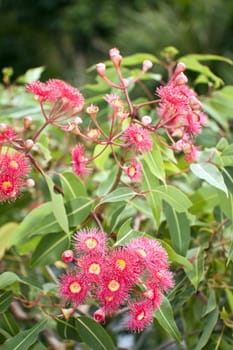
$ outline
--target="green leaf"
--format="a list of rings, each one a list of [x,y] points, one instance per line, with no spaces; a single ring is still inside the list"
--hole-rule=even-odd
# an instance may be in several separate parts
[[[215,308],[214,310],[209,313],[205,320],[204,324],[203,331],[199,340],[194,350],[199,350],[203,349],[206,344],[207,344],[210,337],[215,326],[217,322],[219,313],[218,308]]]
[[[109,335],[101,325],[92,319],[89,318],[85,316],[81,316],[77,318],[77,320],[78,324],[77,329],[83,341],[93,349],[98,350],[116,350],[116,347],[113,342],[110,336]]]
[[[116,202],[127,201],[129,200],[136,195],[136,192],[135,192],[129,188],[123,187],[119,188],[108,194],[101,200],[99,204],[108,203],[112,203]]]
[[[4,255],[5,251],[8,249],[9,245],[9,243],[14,234],[15,231],[18,226],[18,224],[13,222],[10,222],[0,227],[0,243],[1,241],[0,248],[0,260]]]
[[[19,331],[19,327],[17,323],[16,322],[15,318],[9,311],[2,313],[0,320],[0,327],[4,329],[8,334],[12,336],[16,335]]]
[[[65,207],[68,215],[69,225],[71,227],[75,227],[79,225],[86,220],[86,219],[90,213],[93,205],[94,200],[87,197],[80,197],[78,198],[70,201],[66,203]]]
[[[188,259],[192,261],[193,267],[192,271],[190,271],[188,275],[187,275],[194,287],[197,291],[200,282],[204,279],[204,253],[201,247],[197,247],[199,248],[194,248],[190,250],[189,250],[187,255]]]
[[[150,207],[158,227],[159,227],[160,223],[160,218],[162,207],[162,203],[160,197],[156,191],[159,185],[159,181],[158,180],[151,172],[146,162],[143,162],[143,166],[142,170],[143,174],[142,189],[146,192],[145,196],[149,207]]]
[[[1,291],[0,294],[0,313],[4,312],[6,309],[7,311],[7,309],[10,304],[12,300],[13,295],[11,291]]]
[[[229,145],[223,150],[223,151],[221,155],[221,159],[224,166],[233,166],[233,144]]]
[[[106,146],[106,145],[97,144],[95,147],[93,155],[94,158],[95,156],[94,162],[98,169],[104,170],[106,162],[108,159],[111,152],[111,148]]]
[[[192,204],[192,203],[189,199],[182,191],[175,187],[171,185],[167,185],[169,186],[160,186],[154,190],[153,191],[157,192],[161,199],[168,203],[171,206],[178,212],[186,212],[188,209]]]
[[[177,213],[169,204],[165,204],[165,215],[167,219],[167,222],[169,229],[170,236],[174,247],[177,253],[181,255],[185,256],[190,244],[190,228],[189,221],[187,217],[186,213]]]
[[[151,54],[145,53],[136,53],[136,54],[124,57],[122,61],[122,65],[125,66],[133,66],[137,64],[142,64],[144,60],[149,60],[154,63],[160,62],[159,61],[159,59],[155,56]]]
[[[47,163],[48,162],[52,159],[52,156],[50,150],[49,143],[49,139],[47,135],[46,134],[42,134],[44,135],[41,135],[39,140],[36,144],[39,146],[40,150],[44,157]]]
[[[228,194],[228,192],[222,175],[218,168],[212,164],[207,163],[203,163],[197,164],[198,163],[194,164],[191,164],[190,168],[193,173],[199,178],[204,180],[211,185],[221,190],[225,193]]]
[[[40,67],[32,68],[27,70],[25,74],[17,78],[17,81],[21,83],[28,84],[39,79],[45,68],[46,67],[41,66]]]
[[[41,286],[34,281],[33,281],[28,278],[19,277],[16,273],[10,272],[2,272],[4,273],[0,274],[0,285],[2,289],[11,287],[15,282],[19,282],[30,286],[33,287],[41,289]]]
[[[12,338],[8,339],[2,346],[1,350],[28,350],[31,345],[36,342],[37,339],[40,332],[46,328],[47,323],[47,319],[43,319],[43,320],[35,324],[32,328],[28,330],[22,331]]]
[[[198,215],[202,216],[203,214],[204,213],[213,212],[213,208],[217,205],[219,204],[219,193],[216,189],[211,186],[206,186],[198,189],[194,194],[190,196],[190,198],[193,203],[192,207],[190,208],[190,212],[195,215],[198,216]],[[225,195],[221,190],[220,192],[225,196]]]
[[[70,317],[67,321],[62,318],[56,318],[57,328],[58,333],[61,338],[65,340],[70,339],[80,342],[81,342],[81,339],[78,333],[78,327],[79,325],[77,319],[73,317]]]
[[[61,256],[62,252],[67,249],[68,249],[70,243],[69,236],[68,236],[62,232],[61,233],[49,234],[42,238],[42,239],[33,254],[31,258],[31,267],[53,263],[58,260]]]
[[[210,289],[209,292],[208,302],[206,306],[203,311],[202,316],[203,317],[207,315],[211,312],[216,309],[217,306],[215,293],[214,289]]]
[[[163,158],[162,157],[160,147],[156,138],[153,138],[153,149],[145,154],[143,158],[147,164],[152,174],[154,175],[164,183],[165,183],[165,174]]]
[[[157,320],[163,329],[173,338],[178,342],[180,343],[181,339],[179,331],[175,322],[174,316],[173,313],[172,308],[168,299],[164,296],[163,295],[162,303],[155,313],[154,316]]]
[[[84,185],[80,179],[72,172],[68,171],[66,171],[61,174],[59,174],[59,178],[60,177],[65,200],[70,200],[81,197],[85,197],[87,196],[86,189]]]
[[[52,180],[49,176],[45,175],[45,179],[49,188],[50,193],[52,202],[52,207],[53,213],[56,219],[62,230],[64,230],[67,234],[69,231],[69,227],[68,220],[66,212],[62,195],[54,192],[54,184]]]

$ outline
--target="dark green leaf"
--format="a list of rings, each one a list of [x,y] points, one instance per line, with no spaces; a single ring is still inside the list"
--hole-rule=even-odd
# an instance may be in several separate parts
[[[211,312],[209,313],[205,320],[204,327],[200,338],[194,350],[201,350],[207,343],[217,322],[219,313],[218,308],[216,308]]]
[[[116,347],[113,342],[110,336],[109,335],[101,325],[92,319],[89,318],[84,316],[81,316],[77,318],[77,320],[78,324],[77,329],[83,341],[84,342],[89,345],[92,349],[99,350],[116,350]]]
[[[12,338],[8,339],[2,346],[1,350],[28,350],[29,347],[34,343],[35,343],[40,332],[46,327],[47,323],[47,319],[43,319],[43,320],[34,325],[31,329],[23,331],[22,331]]]
[[[56,319],[57,325],[57,329],[59,336],[63,339],[68,340],[66,339],[71,339],[76,341],[81,342],[81,339],[78,333],[78,327],[79,325],[77,319],[73,317],[70,317],[67,321],[62,318],[58,318]]]
[[[100,204],[107,203],[117,202],[126,201],[130,200],[130,199],[136,195],[136,194],[133,190],[129,189],[131,188],[121,187],[106,195],[100,202]]]
[[[70,200],[81,197],[85,197],[87,195],[86,193],[86,189],[84,185],[80,179],[72,172],[68,171],[61,173],[60,175],[59,173],[60,180],[61,178],[62,187],[64,194],[65,201],[66,200]]]
[[[204,253],[201,247],[197,248],[194,248],[188,251],[187,257],[192,261],[193,269],[189,272],[188,277],[195,288],[197,291],[200,282],[203,280],[204,276]]]
[[[4,292],[5,291],[1,291],[0,294],[0,313],[4,312],[8,307],[12,300],[13,295],[12,292],[8,291]]]
[[[0,320],[0,327],[6,331],[9,335],[13,336],[17,334],[20,330],[18,324],[17,324],[14,316],[8,311],[2,314]]]

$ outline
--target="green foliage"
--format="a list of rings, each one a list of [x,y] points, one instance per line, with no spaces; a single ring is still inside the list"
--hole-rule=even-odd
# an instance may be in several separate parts
[[[189,55],[176,58],[178,54],[170,48],[165,55],[176,53],[175,59],[183,61],[194,76],[193,81],[197,88],[201,85],[208,86],[208,95],[203,94],[201,98],[205,110],[209,115],[209,121],[203,132],[197,139],[200,150],[198,161],[189,166],[182,154],[169,145],[169,138],[162,130],[153,136],[153,148],[146,153],[137,155],[142,165],[142,181],[132,183],[124,172],[129,156],[117,137],[110,143],[86,141],[88,157],[93,156],[93,170],[82,178],[77,177],[71,169],[71,151],[74,145],[82,140],[79,132],[69,134],[53,125],[44,130],[42,136],[35,140],[34,148],[29,151],[34,160],[35,169],[31,173],[37,184],[15,202],[1,204],[0,251],[0,342],[3,350],[26,349],[42,350],[51,347],[51,339],[46,331],[50,330],[57,343],[67,350],[77,345],[81,349],[109,350],[120,348],[119,342],[126,339],[126,332],[123,324],[125,310],[110,316],[102,326],[91,318],[97,306],[90,300],[86,304],[72,308],[59,297],[56,290],[60,274],[67,270],[67,265],[61,258],[63,251],[70,248],[73,233],[81,228],[101,226],[110,239],[111,245],[118,247],[125,246],[134,237],[147,237],[158,240],[167,252],[174,277],[174,286],[167,295],[163,296],[162,303],[154,315],[154,323],[141,334],[132,334],[132,347],[139,350],[163,348],[198,350],[229,349],[233,346],[232,335],[233,304],[232,283],[233,243],[232,239],[233,203],[233,181],[232,114],[233,91],[232,86],[223,86],[223,80],[202,62],[218,60],[232,68],[232,60],[213,55]],[[3,82],[0,88],[0,123],[8,123],[19,129],[24,117],[30,111],[33,121],[31,128],[25,131],[27,137],[41,129],[42,119],[36,102],[22,88],[22,82],[29,82],[38,77],[44,69],[39,67],[28,71],[13,84]],[[85,130],[89,131],[99,123],[103,135],[116,129],[120,136],[129,119],[110,128],[111,112],[105,101],[98,102],[103,93],[112,93],[112,87],[103,89],[103,81],[98,77],[93,85],[86,85],[83,90],[87,92],[91,100],[101,107],[97,120],[91,119],[83,111]],[[134,107],[146,101],[151,79],[157,86],[159,77],[156,72],[149,71],[140,82],[143,88],[140,94],[136,83],[129,87],[129,94]],[[139,69],[133,66],[142,64],[145,58],[157,64],[163,63],[157,56],[141,53],[123,58],[123,71],[129,80],[136,77]],[[134,118],[140,119],[144,114],[156,121],[158,117],[153,105],[143,105]],[[111,61],[105,61],[110,70],[109,80],[114,75]],[[206,141],[205,131],[215,138]],[[189,6],[189,2],[179,2],[179,7]],[[5,71],[5,77],[11,78],[11,71]],[[118,163],[124,158],[123,170]]]

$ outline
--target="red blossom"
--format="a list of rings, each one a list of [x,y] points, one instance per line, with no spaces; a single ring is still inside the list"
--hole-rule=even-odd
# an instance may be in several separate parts
[[[65,250],[62,254],[61,259],[62,257],[62,259],[65,263],[69,263],[73,262],[74,258],[74,254],[72,250]]]
[[[90,171],[91,170],[86,167],[88,160],[85,155],[85,152],[82,144],[78,144],[73,148],[72,152],[73,168],[74,173],[78,176],[80,177],[84,177],[88,174],[89,174]]]
[[[28,159],[23,152],[13,151],[12,152],[8,151],[10,152],[5,152],[1,154],[0,155],[0,159],[1,171],[11,174],[16,177],[19,177],[24,178],[28,175],[30,168],[30,164]]]
[[[104,255],[97,254],[95,255],[85,255],[79,258],[77,262],[78,267],[83,273],[86,277],[87,280],[91,280],[89,281],[92,282],[96,283],[100,282],[103,277],[105,270],[106,265],[106,261],[104,259]]]
[[[73,304],[78,305],[82,303],[87,296],[87,295],[89,291],[89,283],[82,274],[78,275],[74,273],[65,273],[67,274],[63,274],[60,278],[59,287],[59,293],[61,297],[62,297],[68,302],[75,303]]]
[[[148,300],[141,300],[141,301],[133,303],[130,306],[130,315],[127,321],[127,326],[129,330],[135,332],[139,332],[141,331],[152,322],[153,318],[153,308],[152,303]]]
[[[77,253],[82,255],[89,254],[96,255],[100,254],[104,254],[106,251],[106,242],[107,238],[105,233],[95,228],[92,228],[88,229],[83,229],[78,231],[74,236],[74,247]]]
[[[132,159],[130,164],[126,169],[125,167],[125,172],[130,179],[132,181],[137,182],[141,181],[142,177],[142,165],[139,163],[137,163],[136,159]]]
[[[0,147],[3,143],[8,142],[10,143],[16,139],[16,133],[14,129],[9,126],[5,124],[0,124]]]
[[[136,124],[132,124],[125,130],[124,134],[129,145],[135,147],[136,150],[142,153],[146,152],[152,149],[152,141],[149,134],[147,130],[140,126]]]
[[[120,305],[127,299],[128,295],[128,288],[124,281],[120,276],[116,276],[111,273],[111,271],[108,271],[108,274],[105,274],[104,278],[103,278],[99,287],[96,292],[96,295],[101,304],[108,313],[110,313],[115,310],[117,310]]]

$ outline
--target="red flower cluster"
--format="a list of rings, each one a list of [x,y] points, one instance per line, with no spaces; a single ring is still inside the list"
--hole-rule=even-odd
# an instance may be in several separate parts
[[[33,82],[26,86],[26,90],[34,94],[36,99],[37,99],[42,103],[47,102],[51,102],[55,104],[57,108],[53,108],[53,114],[49,117],[54,119],[55,109],[59,116],[71,111],[71,116],[81,111],[84,104],[84,100],[83,96],[80,91],[62,80],[56,79],[50,79],[45,83],[38,81]]]
[[[121,247],[110,247],[106,238],[106,234],[95,228],[90,229],[83,229],[76,233],[74,237],[74,251],[77,255],[77,259],[70,249],[62,254],[62,258],[64,262],[69,263],[73,261],[75,265],[72,271],[62,275],[60,279],[59,288],[59,294],[65,301],[77,306],[86,300],[92,298],[99,304],[99,308],[93,315],[95,319],[100,322],[104,321],[107,314],[117,311],[120,307],[128,304],[129,308],[129,316],[127,322],[127,326],[130,331],[141,331],[152,322],[154,310],[158,308],[161,302],[161,293],[165,292],[173,286],[172,273],[168,270],[169,266],[166,252],[157,241],[143,237],[132,239],[127,246]]]
[[[20,195],[22,187],[26,184],[26,180],[29,170],[30,170],[29,161],[25,154],[21,152],[2,148],[0,151],[0,201],[4,202],[9,201],[16,199]]]
[[[157,110],[160,120],[160,126],[165,128],[170,138],[180,139],[172,146],[177,150],[182,150],[186,155],[186,160],[191,161],[195,160],[197,155],[197,149],[194,145],[193,136],[198,135],[201,131],[203,126],[205,126],[207,122],[207,115],[201,111],[201,102],[198,100],[197,95],[187,84],[188,80],[185,74],[183,73],[186,68],[184,64],[179,63],[176,68],[169,82],[165,86],[157,88],[157,93],[161,99]]]
[[[72,153],[72,157],[73,167],[74,173],[78,176],[82,178],[90,172],[90,170],[86,167],[88,160],[89,159],[85,156],[85,152],[84,148],[82,144],[78,144],[73,148]]]

